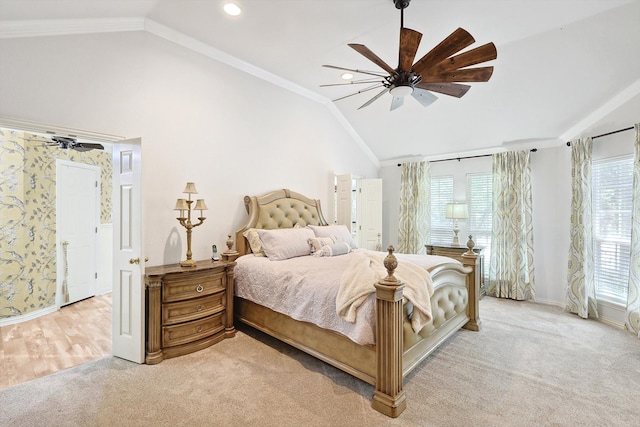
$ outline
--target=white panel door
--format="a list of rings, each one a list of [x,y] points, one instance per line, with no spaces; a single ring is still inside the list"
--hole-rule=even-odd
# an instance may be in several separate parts
[[[58,286],[57,299],[58,307],[97,295],[97,227],[99,220],[99,187],[100,167],[58,159],[56,163],[56,236],[58,267],[57,279]]]
[[[336,176],[336,223],[346,225],[353,233],[352,226],[352,174],[342,174]]]
[[[381,240],[382,226],[382,179],[358,179],[357,204],[358,242],[359,246],[366,249],[375,250],[380,235]]]
[[[144,284],[143,277],[145,260],[142,251],[142,235],[141,152],[140,139],[116,142],[113,149],[113,244],[114,250],[113,254],[112,329],[112,351],[115,356],[141,364],[144,360]]]

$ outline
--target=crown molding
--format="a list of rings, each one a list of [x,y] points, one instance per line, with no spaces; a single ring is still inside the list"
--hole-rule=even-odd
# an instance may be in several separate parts
[[[53,20],[33,20],[11,21],[0,21],[0,39],[55,36],[81,34],[132,31],[140,31],[144,30],[145,18],[111,18],[109,19],[75,19]]]
[[[127,139],[123,136],[114,135],[85,130],[54,125],[4,116],[0,116],[0,128],[4,128],[50,136],[52,135],[65,136],[76,138],[86,139],[93,142],[113,142]]]

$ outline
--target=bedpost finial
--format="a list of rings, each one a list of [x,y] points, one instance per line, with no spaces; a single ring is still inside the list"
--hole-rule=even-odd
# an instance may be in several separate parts
[[[398,263],[397,264],[397,259],[393,253],[395,249],[392,245],[388,245],[388,254],[385,258],[383,263],[388,273],[387,277],[383,280],[386,282],[395,282],[399,281],[394,277],[394,272],[397,267]]]
[[[473,248],[475,247],[475,242],[474,242],[471,234],[468,236],[468,240],[466,245],[468,249],[468,251],[464,253],[466,254],[470,254],[470,255],[474,254]]]

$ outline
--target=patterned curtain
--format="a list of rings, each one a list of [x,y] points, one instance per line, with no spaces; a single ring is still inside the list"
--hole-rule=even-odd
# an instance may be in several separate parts
[[[571,141],[572,178],[572,192],[570,226],[570,242],[568,268],[568,280],[566,309],[570,312],[575,313],[584,318],[593,317],[598,318],[598,313],[595,292],[594,269],[594,252],[592,230],[592,188],[591,175],[592,153],[592,138]]]
[[[428,162],[413,162],[402,164],[400,198],[400,212],[398,246],[398,253],[425,253],[425,244],[429,241],[430,233],[430,170]]]
[[[532,201],[530,157],[530,151],[519,151],[493,154],[493,223],[491,256],[488,295],[519,300],[535,300],[533,253]]]
[[[630,270],[628,296],[628,301],[626,311],[626,327],[640,337],[640,123],[635,125],[636,138],[634,148],[633,190],[632,233],[631,237]]]

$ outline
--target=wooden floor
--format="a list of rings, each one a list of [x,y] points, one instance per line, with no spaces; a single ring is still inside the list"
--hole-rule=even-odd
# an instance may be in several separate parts
[[[111,293],[80,301],[64,307],[53,313],[20,323],[0,327],[0,389],[40,377],[90,361],[111,354],[111,306]]]

